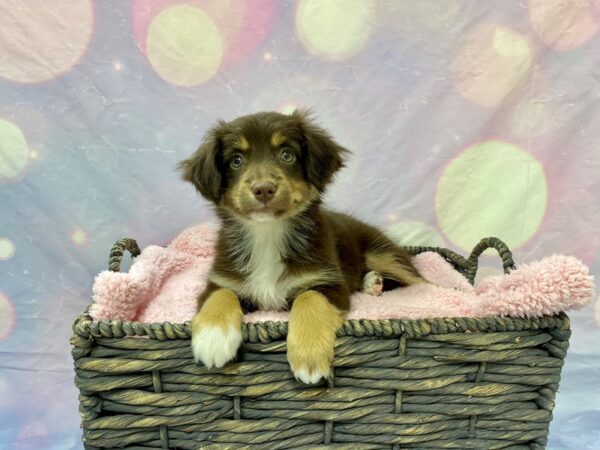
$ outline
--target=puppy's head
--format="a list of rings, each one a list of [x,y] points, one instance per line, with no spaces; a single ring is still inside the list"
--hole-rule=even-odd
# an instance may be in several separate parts
[[[317,201],[335,173],[343,166],[343,158],[347,150],[336,143],[326,131],[315,124],[306,112],[297,111],[288,116],[270,111],[241,117],[229,122],[220,121],[209,131],[200,147],[190,159],[181,162],[179,166],[185,180],[190,181],[205,198],[236,216],[256,221],[263,221],[290,217],[302,211],[310,204]]]

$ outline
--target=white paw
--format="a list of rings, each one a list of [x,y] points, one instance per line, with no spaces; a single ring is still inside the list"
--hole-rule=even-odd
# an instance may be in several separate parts
[[[383,293],[383,278],[377,271],[371,271],[366,273],[363,279],[363,292],[370,295],[379,296]]]
[[[325,371],[317,369],[310,370],[305,367],[301,367],[296,369],[292,368],[293,373],[295,378],[300,381],[306,384],[314,384],[318,383],[321,379],[329,377],[330,373],[329,369]]]
[[[220,368],[235,357],[242,341],[241,329],[234,327],[225,328],[218,326],[205,326],[192,336],[192,348],[194,359],[196,363],[201,362],[208,368]]]
[[[300,340],[292,339],[288,336],[288,353],[287,355],[291,370],[296,379],[306,384],[314,384],[318,382],[322,379],[330,377],[331,365],[334,354],[333,345],[323,345],[323,340],[314,342],[309,339]]]

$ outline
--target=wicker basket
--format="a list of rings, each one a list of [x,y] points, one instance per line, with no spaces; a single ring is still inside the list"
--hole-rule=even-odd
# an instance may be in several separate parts
[[[316,387],[295,382],[286,359],[287,322],[250,323],[243,326],[244,343],[238,362],[211,371],[192,362],[189,324],[92,321],[86,310],[74,323],[73,350],[85,448],[169,449],[401,449],[407,448],[448,449],[544,449],[570,333],[569,320],[565,314],[531,319],[496,317],[479,319],[465,318],[444,318],[429,320],[348,320],[338,334],[333,380]],[[479,255],[489,246],[498,249],[506,272],[514,267],[510,251],[496,238],[483,239],[467,260],[447,249],[410,247],[411,254],[433,250],[442,255],[470,280],[474,280]],[[111,251],[110,268],[118,272],[124,250],[139,255],[139,248],[133,239],[120,240]]]

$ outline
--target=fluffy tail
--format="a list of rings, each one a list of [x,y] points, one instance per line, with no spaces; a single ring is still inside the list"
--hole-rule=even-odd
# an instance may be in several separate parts
[[[410,255],[404,250],[395,244],[388,238],[383,235],[381,235],[371,244],[365,254],[367,268],[371,271],[376,271],[386,280],[390,280],[397,283],[402,286],[407,286],[426,282],[413,265]]]

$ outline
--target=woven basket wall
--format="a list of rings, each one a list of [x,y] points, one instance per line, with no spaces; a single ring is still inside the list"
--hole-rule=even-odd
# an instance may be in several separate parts
[[[130,449],[371,449],[544,449],[570,333],[567,315],[527,319],[493,317],[482,319],[448,318],[425,320],[348,320],[338,334],[333,379],[316,386],[307,386],[294,380],[286,359],[287,322],[246,324],[243,328],[244,343],[237,362],[212,371],[192,363],[189,324],[92,321],[86,310],[74,323],[73,350],[85,449],[125,448]],[[506,272],[514,267],[510,252],[500,240],[485,238],[466,259],[446,249],[410,247],[413,254],[428,250],[438,251],[472,282],[476,273],[478,256],[489,246],[498,249]],[[118,270],[124,250],[140,254],[134,240],[120,240],[111,251],[110,269]]]

